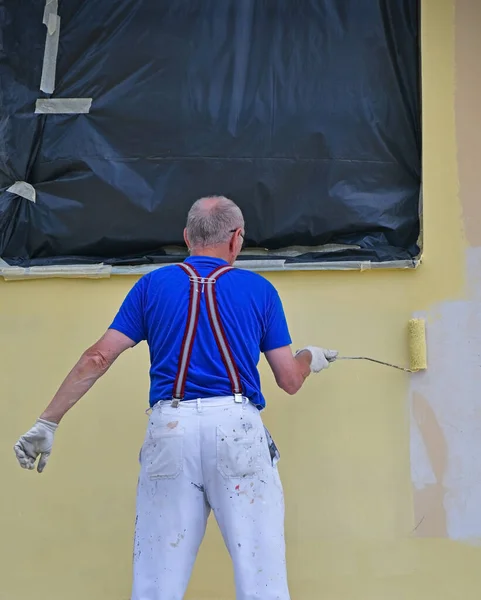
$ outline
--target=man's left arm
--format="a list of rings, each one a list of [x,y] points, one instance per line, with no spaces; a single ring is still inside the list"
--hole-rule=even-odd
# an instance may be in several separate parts
[[[65,379],[49,404],[32,428],[17,441],[14,448],[18,461],[23,468],[33,469],[37,458],[40,456],[37,471],[42,472],[50,455],[54,434],[59,423],[64,416],[90,389],[94,384],[110,367],[122,352],[133,346],[137,343],[121,332],[110,328],[94,345],[84,352],[77,363]]]

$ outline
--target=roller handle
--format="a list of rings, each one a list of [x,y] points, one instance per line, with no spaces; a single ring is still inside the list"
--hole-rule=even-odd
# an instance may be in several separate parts
[[[334,362],[337,360],[365,360],[379,364],[389,367],[397,369],[406,372],[413,373],[416,372],[410,369],[382,361],[368,357],[354,356],[349,357],[347,356],[338,356],[326,359],[330,362]]]

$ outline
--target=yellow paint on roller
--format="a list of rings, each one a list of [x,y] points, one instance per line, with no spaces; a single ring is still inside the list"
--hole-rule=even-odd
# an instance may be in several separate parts
[[[410,367],[411,371],[427,370],[427,359],[426,336],[425,321],[422,319],[411,319],[408,324],[409,345]]]
[[[364,360],[379,364],[396,369],[411,373],[427,369],[426,333],[425,328],[425,321],[422,319],[411,319],[408,324],[409,348],[410,366],[408,368],[366,356],[337,356],[335,360]]]

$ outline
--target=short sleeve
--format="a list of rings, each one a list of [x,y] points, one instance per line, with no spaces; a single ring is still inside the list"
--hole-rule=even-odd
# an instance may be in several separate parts
[[[126,297],[112,323],[109,328],[122,333],[134,341],[136,344],[146,339],[145,321],[144,314],[147,277],[143,276],[130,291]]]
[[[263,337],[261,341],[260,350],[264,353],[271,350],[289,345],[292,343],[282,303],[277,290],[272,286],[269,294],[265,319],[265,328]]]

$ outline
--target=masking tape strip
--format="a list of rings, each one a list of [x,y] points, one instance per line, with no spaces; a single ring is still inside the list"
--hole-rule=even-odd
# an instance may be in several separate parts
[[[236,262],[234,266],[238,268],[256,272],[305,271],[357,271],[362,272],[366,270],[392,270],[407,269],[414,270],[418,268],[420,264],[420,260],[406,261],[388,261],[380,263],[360,262],[353,261],[345,262],[323,262],[301,263],[287,263],[283,260],[267,260],[244,260]],[[150,264],[133,266],[112,266],[112,275],[143,275],[173,263],[172,263],[158,264],[154,265]]]
[[[285,262],[281,260],[271,260],[267,259],[265,260],[240,261],[235,265],[248,270],[259,271],[343,271],[349,270],[362,272],[368,270],[380,269],[384,270],[391,269],[416,269],[420,263],[418,259],[379,262],[363,261],[301,262]]]
[[[418,239],[418,247],[419,245],[421,255],[423,254],[424,246],[424,223],[423,212],[424,208],[423,195],[423,188],[421,183],[421,186],[419,196],[419,217],[420,229]]]
[[[31,279],[62,278],[87,278],[92,279],[109,278],[111,274],[112,268],[110,265],[99,264],[93,265],[66,265],[22,268],[8,265],[4,267],[5,261],[0,262],[0,275],[7,281]]]
[[[37,99],[35,111],[36,114],[82,114],[89,113],[92,102],[92,98],[53,98],[49,99]]]
[[[52,278],[107,278],[112,275],[135,276],[146,274],[173,263],[152,265],[124,266],[114,266],[101,264],[91,265],[72,265],[33,267],[23,268],[9,265],[5,266],[1,262],[0,267],[0,275],[6,280],[41,279]],[[283,260],[240,261],[234,266],[256,272],[264,272],[307,270],[325,271],[330,270],[340,271],[345,270],[361,270],[362,262],[336,263],[308,263],[285,266]],[[382,263],[371,263],[371,266],[375,264],[377,269],[404,269],[408,268],[413,270],[419,266],[419,261],[415,260],[411,262],[405,261],[393,261]]]
[[[36,191],[34,187],[30,184],[24,181],[17,181],[9,187],[6,191],[24,198],[32,202],[36,203]]]
[[[43,20],[43,24],[48,25],[50,13],[56,15],[58,12],[58,0],[46,0],[44,11]]]
[[[42,71],[40,87],[40,90],[51,95],[54,91],[55,85],[56,67],[59,43],[60,27],[60,17],[52,12],[49,12],[47,16],[47,31]],[[44,21],[46,16],[44,12]],[[47,5],[45,10],[47,10]]]

